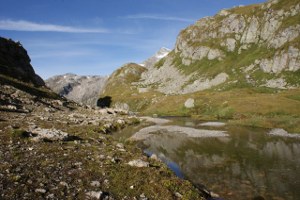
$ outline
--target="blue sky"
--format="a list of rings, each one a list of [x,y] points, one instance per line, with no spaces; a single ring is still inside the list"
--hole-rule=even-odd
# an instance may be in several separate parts
[[[82,75],[108,75],[123,64],[130,62],[140,63],[153,54],[161,47],[173,48],[178,34],[183,29],[202,17],[215,15],[221,9],[236,6],[264,2],[263,0],[144,0],[23,0],[0,0],[0,36],[20,41],[27,50],[36,73],[43,78],[47,78],[56,75],[70,72]]]

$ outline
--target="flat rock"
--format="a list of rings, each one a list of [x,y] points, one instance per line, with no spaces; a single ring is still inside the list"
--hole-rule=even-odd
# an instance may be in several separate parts
[[[66,140],[69,136],[69,134],[60,130],[54,129],[49,129],[35,128],[30,131],[30,133],[34,136],[32,140],[37,141],[45,140],[55,141],[59,141]]]
[[[100,199],[101,196],[103,192],[101,191],[91,191],[86,193],[87,199]]]
[[[173,134],[175,133],[180,134],[184,134],[188,137],[199,138],[218,137],[226,137],[229,135],[225,132],[227,131],[212,130],[208,130],[198,129],[187,127],[172,125],[166,126],[168,125],[156,125],[154,126],[150,126],[142,129],[135,133],[130,139],[133,140],[143,140],[148,138],[152,136],[154,132],[158,132],[162,133],[165,132],[169,134]]]

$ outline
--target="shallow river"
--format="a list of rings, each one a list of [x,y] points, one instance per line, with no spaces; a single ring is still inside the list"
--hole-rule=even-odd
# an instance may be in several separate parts
[[[177,127],[189,127],[194,129],[220,131],[221,135],[212,135],[200,137],[195,137],[184,133],[185,129],[181,132],[164,130],[154,130],[146,137],[141,140],[140,143],[146,153],[150,155],[154,153],[170,167],[179,177],[188,179],[196,185],[203,185],[210,190],[218,194],[224,199],[252,199],[261,195],[265,199],[300,199],[300,138],[294,138],[279,136],[269,135],[270,130],[261,129],[257,129],[246,127],[228,126],[220,124],[215,124],[221,126],[203,126],[200,121],[193,120],[189,118],[170,118],[171,122],[167,124],[169,128],[171,124]],[[139,130],[131,129],[118,134],[118,137],[129,137]]]

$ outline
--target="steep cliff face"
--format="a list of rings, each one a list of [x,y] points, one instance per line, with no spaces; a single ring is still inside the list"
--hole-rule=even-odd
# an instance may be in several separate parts
[[[214,16],[201,19],[194,24],[181,31],[177,39],[175,47],[172,51],[152,65],[145,68],[142,73],[131,82],[127,83],[128,87],[123,88],[122,93],[110,93],[106,91],[105,95],[111,96],[113,102],[130,104],[130,99],[134,98],[139,104],[132,104],[129,109],[146,113],[158,113],[171,115],[176,114],[200,114],[230,117],[243,116],[242,113],[260,109],[270,113],[289,113],[289,109],[293,107],[295,103],[284,97],[281,103],[290,106],[284,112],[275,105],[270,106],[274,93],[284,90],[288,93],[293,89],[291,96],[297,95],[300,85],[300,0],[270,0],[265,3],[247,6],[241,6],[221,11]],[[184,105],[186,100],[193,97],[194,107],[188,109]],[[117,90],[118,84],[114,89],[111,85],[109,91]],[[111,77],[110,82],[118,83]],[[238,96],[241,94],[245,95],[243,99]],[[263,93],[273,93],[269,94],[261,95]]]
[[[99,95],[102,90],[104,85],[107,80],[108,76],[81,76],[73,74],[63,74],[65,75],[61,75],[55,76],[50,78],[45,81],[47,86],[50,88],[55,92],[67,98],[76,102],[85,104],[87,105],[96,106],[97,101],[99,97]]]
[[[10,39],[8,39],[0,37],[0,74],[6,75],[17,79],[25,82],[32,83],[37,86],[44,86],[45,84],[43,80],[36,74],[33,68],[30,63],[30,59],[26,51],[19,42],[15,42]]]

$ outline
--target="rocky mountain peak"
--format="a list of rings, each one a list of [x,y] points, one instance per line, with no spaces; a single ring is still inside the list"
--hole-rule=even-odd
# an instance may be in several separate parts
[[[153,56],[152,56],[142,63],[139,65],[146,67],[146,68],[153,67],[155,63],[159,61],[161,59],[167,56],[171,51],[171,50],[165,47],[160,48]]]
[[[16,42],[10,39],[5,39],[7,38],[0,37],[0,74],[1,74],[21,80],[25,82],[33,83],[35,85],[40,86],[44,86],[45,84],[43,80],[36,74],[33,68],[30,63],[31,61],[28,55],[26,50],[23,47],[20,42]]]

